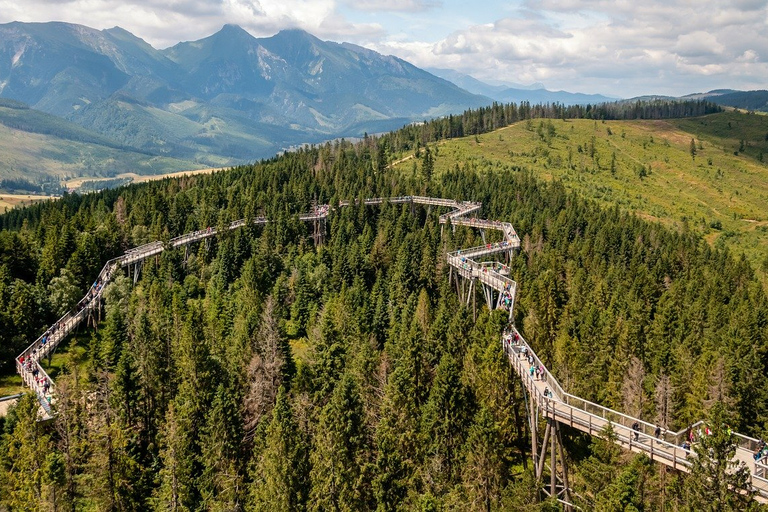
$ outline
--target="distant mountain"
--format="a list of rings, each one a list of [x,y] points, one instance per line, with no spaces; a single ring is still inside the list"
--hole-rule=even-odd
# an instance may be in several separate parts
[[[85,175],[93,177],[111,177],[121,173],[152,174],[162,174],[203,167],[195,162],[151,155],[147,152],[119,145],[110,139],[59,117],[36,110],[14,100],[0,99],[0,188],[7,179],[26,185],[26,191],[47,192],[57,192],[59,180]]]
[[[768,90],[741,91],[729,89],[718,89],[703,93],[697,93],[685,96],[683,98],[704,99],[722,105],[748,110],[768,112]]]
[[[225,165],[270,156],[285,147],[342,136],[359,136],[366,130],[388,131],[409,122],[490,104],[489,98],[473,94],[404,61],[347,43],[325,42],[301,30],[286,30],[268,38],[255,38],[236,25],[225,25],[219,32],[198,41],[181,43],[161,51],[119,27],[103,31],[66,23],[12,23],[0,25],[0,97],[22,101],[34,108],[66,119],[112,140],[117,146],[129,146],[158,155],[194,160],[212,165]]]
[[[452,69],[434,68],[425,68],[425,70],[439,77],[443,78],[472,93],[487,96],[492,98],[497,94],[508,89],[529,90],[545,89],[544,84],[538,83],[527,85],[505,82],[494,84],[478,80],[470,75],[464,74]]]
[[[527,101],[533,103],[560,103],[565,105],[584,104],[593,104],[614,101],[618,99],[596,94],[573,93],[564,91],[550,91],[544,88],[543,84],[538,83],[526,86],[518,84],[492,85],[481,81],[471,76],[449,69],[429,68],[429,72],[452,82],[458,86],[472,93],[486,96],[496,101],[505,103]]]

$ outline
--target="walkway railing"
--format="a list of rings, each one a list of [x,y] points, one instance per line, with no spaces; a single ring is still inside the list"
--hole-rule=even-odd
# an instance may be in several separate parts
[[[702,421],[680,432],[665,432],[657,437],[655,425],[567,393],[516,329],[512,329],[501,341],[510,363],[522,382],[528,396],[543,415],[592,435],[602,435],[609,426],[613,431],[613,441],[629,450],[646,453],[653,459],[677,469],[688,471],[691,466],[691,449],[682,446],[690,430],[696,432],[702,425]],[[157,240],[128,250],[121,256],[108,261],[85,297],[16,358],[16,367],[26,385],[36,393],[46,417],[51,417],[55,400],[55,384],[40,364],[66,336],[99,307],[104,287],[120,267],[126,267],[163,252],[167,246]],[[519,248],[520,240],[511,223],[466,217],[481,208],[481,203],[417,196],[401,196],[390,198],[374,198],[363,200],[367,206],[386,203],[402,204],[407,203],[452,208],[440,216],[439,223],[502,231],[504,241],[456,251],[446,254],[446,261],[459,275],[477,280],[500,292],[509,293],[514,304],[517,283],[500,272],[505,266],[492,262],[474,261],[478,258]],[[764,458],[754,463],[750,482],[761,500],[768,498],[768,461]],[[216,236],[218,229],[210,227],[170,239],[168,246],[174,248]],[[734,433],[737,440],[737,459],[746,461],[762,445],[758,439]],[[303,221],[326,219],[330,212],[329,205],[322,205],[298,217]],[[248,221],[241,219],[228,224],[227,230],[243,227]],[[269,222],[265,217],[253,219],[253,224],[265,224]],[[356,205],[356,201],[343,201],[338,206]],[[537,379],[535,368],[544,369]]]
[[[656,437],[656,425],[584,399],[566,392],[518,331],[514,328],[502,338],[502,344],[511,365],[521,380],[529,397],[543,415],[591,435],[604,436],[608,427],[613,431],[614,442],[629,450],[646,453],[651,459],[676,469],[690,471],[691,457],[696,455],[691,449],[683,446],[684,442],[689,441],[688,432],[693,432],[696,439],[703,434],[704,422],[700,421],[678,432],[663,432]],[[756,462],[751,473],[751,484],[761,502],[768,499],[768,466],[763,462]],[[737,442],[736,462],[747,462],[760,445],[759,440],[733,432]],[[536,368],[544,369],[538,378]]]

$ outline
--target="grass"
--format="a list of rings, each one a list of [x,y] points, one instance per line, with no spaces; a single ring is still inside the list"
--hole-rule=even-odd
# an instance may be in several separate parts
[[[113,177],[109,178],[80,177],[62,181],[61,184],[68,188],[76,189],[83,185],[83,183],[90,181],[107,181],[116,178],[130,178],[132,183],[140,183],[149,181],[160,180],[167,178],[174,178],[199,174],[209,174],[225,168],[206,168],[200,169],[184,171],[153,175],[141,175],[131,172],[125,173],[121,173]]]
[[[27,389],[23,387],[21,377],[21,376],[15,373],[14,374],[2,375],[0,377],[0,397],[3,397],[24,392]]]
[[[35,182],[48,181],[53,177],[61,179],[78,176],[99,177],[112,177],[119,173],[137,172],[141,174],[158,174],[195,169],[203,166],[194,162],[178,159],[148,155],[89,142],[81,142],[55,137],[57,136],[22,131],[0,124],[0,178],[25,179]]]
[[[50,196],[36,195],[12,194],[7,194],[0,192],[0,213],[4,213],[8,210],[20,206],[28,206],[36,202],[44,201],[52,198]]]
[[[84,366],[87,364],[87,347],[90,343],[91,335],[89,331],[84,334],[79,334],[65,340],[63,344],[59,346],[51,359],[51,363],[49,366],[47,358],[42,365],[51,378],[55,380],[65,367],[72,364],[76,364],[81,370],[85,370]]]
[[[435,174],[455,167],[513,173],[517,169],[529,169],[544,180],[560,180],[567,188],[607,206],[615,205],[651,220],[656,220],[675,229],[698,231],[712,245],[727,247],[737,253],[743,252],[757,268],[765,264],[768,251],[768,165],[757,160],[759,153],[764,150],[768,163],[768,117],[734,112],[725,112],[704,117],[679,120],[650,121],[536,120],[518,123],[491,133],[447,141],[436,146]],[[397,165],[402,171],[410,171],[414,162],[405,161]],[[691,139],[695,146],[695,158],[691,154]],[[737,151],[744,139],[744,151]]]

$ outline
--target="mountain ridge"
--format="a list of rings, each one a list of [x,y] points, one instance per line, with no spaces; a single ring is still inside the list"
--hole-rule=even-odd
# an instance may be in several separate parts
[[[373,124],[386,131],[429,116],[456,113],[490,103],[491,99],[471,93],[395,57],[383,55],[348,43],[327,42],[299,29],[285,30],[267,38],[256,38],[237,25],[226,25],[210,36],[159,50],[119,26],[99,31],[85,26],[59,22],[29,24],[16,22],[0,25],[0,97],[21,101],[33,108],[62,118],[114,140],[157,155],[195,160],[205,165],[235,164],[267,157],[296,144],[320,142],[340,135],[359,136],[354,127]]]

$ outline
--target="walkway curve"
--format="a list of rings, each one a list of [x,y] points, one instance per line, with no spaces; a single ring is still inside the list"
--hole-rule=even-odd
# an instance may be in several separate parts
[[[511,365],[521,380],[527,395],[541,415],[591,435],[601,435],[605,427],[610,424],[616,436],[616,443],[628,450],[645,453],[653,460],[682,471],[690,471],[692,451],[683,447],[688,429],[678,432],[667,432],[656,438],[655,425],[583,399],[565,391],[511,322],[517,287],[516,282],[508,277],[508,266],[494,261],[481,261],[481,258],[501,254],[511,255],[520,245],[520,240],[511,223],[469,217],[482,208],[482,203],[420,196],[401,196],[389,198],[372,198],[364,200],[365,205],[398,204],[413,204],[449,208],[439,219],[439,224],[479,228],[485,237],[485,230],[501,231],[502,241],[454,251],[446,254],[452,278],[455,272],[458,291],[467,305],[476,295],[476,282],[482,283],[488,309],[504,309],[510,312],[510,327],[503,335],[502,344]],[[42,408],[42,419],[49,419],[54,416],[55,385],[40,363],[79,325],[99,311],[104,286],[121,269],[135,265],[134,277],[141,263],[148,258],[158,255],[168,248],[176,248],[217,236],[217,228],[208,228],[172,238],[167,244],[157,241],[129,249],[122,255],[107,262],[85,297],[16,358],[16,367],[24,382],[37,396]],[[756,463],[751,455],[761,446],[758,439],[734,433],[738,444],[735,462],[743,462],[751,468],[751,484],[759,501],[768,503],[768,468],[765,457]],[[310,212],[298,216],[304,222],[325,221],[332,210],[328,205],[319,205]],[[241,219],[230,223],[226,230],[238,229],[248,221]],[[268,219],[260,216],[251,222],[257,225],[268,224]],[[531,366],[544,370],[539,379],[531,371]],[[691,426],[694,433],[703,428],[703,421]],[[339,202],[339,207],[349,206],[357,201]],[[469,284],[468,289],[459,287],[459,280]],[[640,425],[638,431],[631,429],[634,424]]]

